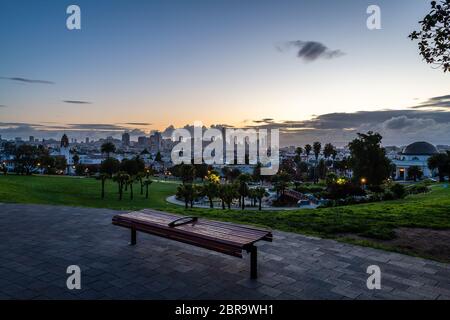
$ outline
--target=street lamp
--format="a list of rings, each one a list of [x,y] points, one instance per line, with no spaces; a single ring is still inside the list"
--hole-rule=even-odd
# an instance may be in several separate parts
[[[367,181],[366,178],[362,177],[364,178],[360,178],[362,179],[360,180],[364,190],[365,190],[365,186]]]

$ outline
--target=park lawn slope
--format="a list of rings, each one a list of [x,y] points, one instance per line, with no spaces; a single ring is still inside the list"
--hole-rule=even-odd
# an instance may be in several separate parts
[[[417,255],[434,258],[445,261],[450,261],[450,251],[446,237],[450,235],[450,188],[442,184],[432,186],[432,191],[425,194],[409,196],[402,200],[380,202],[331,208],[324,208],[313,210],[273,211],[202,209],[190,209],[186,210],[182,207],[167,203],[165,198],[175,193],[177,182],[154,182],[150,187],[150,198],[146,199],[140,195],[139,183],[134,185],[134,200],[129,200],[129,193],[125,193],[122,201],[118,200],[116,183],[107,180],[105,200],[100,199],[101,185],[100,181],[90,178],[46,176],[11,176],[0,176],[0,202],[31,203],[104,208],[123,210],[134,210],[144,208],[151,208],[189,215],[195,215],[207,218],[268,227],[280,230],[320,236]],[[432,238],[439,250],[423,250],[415,246],[414,240],[406,246],[397,244],[394,241],[400,228],[405,231],[409,228],[434,229],[445,233],[443,238]],[[421,241],[428,240],[421,235]]]

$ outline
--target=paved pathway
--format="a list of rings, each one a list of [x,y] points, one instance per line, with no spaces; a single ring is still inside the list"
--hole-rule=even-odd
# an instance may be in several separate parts
[[[76,298],[135,299],[301,299],[450,299],[450,266],[423,259],[289,233],[274,232],[274,243],[260,243],[259,248],[259,280],[249,280],[248,257],[240,259],[145,234],[138,233],[138,246],[128,247],[129,230],[111,225],[111,217],[117,212],[112,210],[34,205],[0,204],[0,299],[71,299]],[[69,291],[66,287],[66,267],[73,264],[80,265],[82,272],[82,289]],[[366,286],[366,267],[377,264],[382,270],[382,290],[368,290]]]

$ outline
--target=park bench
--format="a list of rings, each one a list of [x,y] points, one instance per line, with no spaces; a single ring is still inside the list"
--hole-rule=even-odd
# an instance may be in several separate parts
[[[144,210],[115,215],[112,220],[113,224],[131,229],[131,245],[136,245],[136,232],[138,231],[182,242],[241,258],[243,251],[250,253],[250,274],[252,279],[257,278],[257,247],[253,244],[259,240],[272,241],[272,233],[268,231],[230,223],[200,219],[196,217],[181,216],[159,211],[144,209]]]

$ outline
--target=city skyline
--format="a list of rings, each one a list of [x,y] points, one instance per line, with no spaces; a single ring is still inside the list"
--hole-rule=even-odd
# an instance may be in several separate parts
[[[348,0],[337,3],[332,1],[250,1],[243,3],[235,1],[209,3],[205,1],[171,2],[78,1],[82,16],[82,30],[68,31],[65,25],[67,1],[34,3],[30,1],[3,2],[0,12],[0,37],[6,48],[1,51],[0,80],[0,134],[5,138],[33,136],[55,138],[66,132],[75,138],[118,136],[124,131],[130,131],[132,139],[155,130],[191,125],[198,119],[208,126],[220,124],[242,128],[253,127],[280,127],[282,145],[302,144],[316,140],[344,145],[358,132],[372,130],[382,133],[385,144],[405,145],[412,142],[424,140],[436,144],[445,144],[450,133],[450,79],[447,74],[426,64],[418,54],[417,44],[407,38],[429,9],[429,3],[416,1],[378,1],[381,11],[382,30],[368,30],[366,24],[368,2]]]

